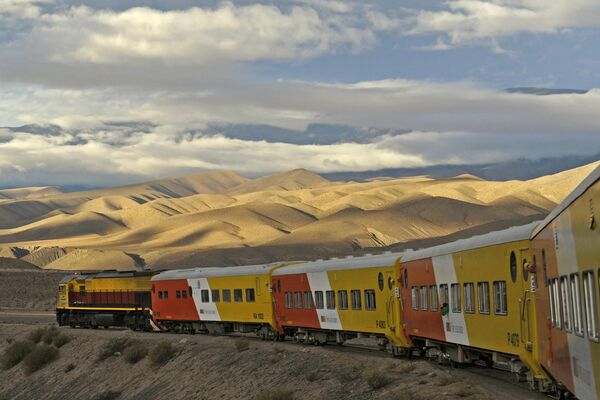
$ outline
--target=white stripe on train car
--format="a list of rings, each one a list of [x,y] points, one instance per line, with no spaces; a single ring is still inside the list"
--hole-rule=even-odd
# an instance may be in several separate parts
[[[592,352],[591,341],[584,337],[578,336],[572,333],[566,332],[571,360],[571,372],[575,388],[575,395],[581,399],[597,399],[594,369],[591,356]],[[551,224],[555,233],[555,243],[559,277],[579,272],[575,243],[575,239],[573,234],[569,209],[566,210]]]
[[[207,278],[197,278],[195,279],[188,279],[188,284],[192,289],[194,303],[201,321],[222,321],[216,305],[212,300],[212,293]],[[209,294],[209,302],[202,302],[201,295],[201,290],[208,290]]]
[[[458,283],[454,264],[452,254],[433,257],[432,261],[434,269],[435,279],[438,286],[442,284],[447,284],[449,292],[449,311],[447,315],[442,317],[446,341],[464,345],[469,345],[468,334],[466,325],[462,308],[460,313],[456,313],[452,311],[452,303],[451,299],[452,295],[451,284]],[[461,295],[462,293],[462,284],[461,287]]]
[[[322,291],[324,299],[324,309],[316,309],[319,319],[321,329],[342,330],[341,321],[337,309],[326,309],[326,291],[332,291],[327,272],[314,272],[312,273],[307,273],[307,276],[311,291]]]

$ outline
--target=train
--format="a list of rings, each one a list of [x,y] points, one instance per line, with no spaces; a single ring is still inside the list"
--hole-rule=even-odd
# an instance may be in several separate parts
[[[560,204],[543,220],[424,249],[312,261],[296,261],[232,267],[212,267],[160,271],[79,273],[67,276],[59,284],[57,308],[58,325],[89,327],[120,326],[141,330],[220,335],[232,333],[254,333],[263,339],[276,341],[288,339],[313,345],[342,344],[354,338],[373,338],[380,348],[396,356],[410,357],[421,356],[456,365],[472,364],[509,370],[535,390],[575,396],[581,400],[597,400],[600,393],[600,348],[598,312],[600,277],[600,209],[600,170],[599,166]]]

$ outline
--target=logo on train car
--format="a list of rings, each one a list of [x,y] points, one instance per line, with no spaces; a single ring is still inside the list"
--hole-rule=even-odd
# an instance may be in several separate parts
[[[260,320],[264,319],[264,314],[262,313],[253,313],[253,318],[256,319],[262,319]]]
[[[384,329],[386,328],[386,321],[381,320],[377,320],[376,322],[376,326],[379,328]]]
[[[321,322],[330,323],[337,323],[338,321],[338,319],[334,317],[328,317],[323,315],[322,317],[321,315]]]
[[[507,343],[513,346],[514,347],[519,347],[519,335],[520,334],[507,332]]]

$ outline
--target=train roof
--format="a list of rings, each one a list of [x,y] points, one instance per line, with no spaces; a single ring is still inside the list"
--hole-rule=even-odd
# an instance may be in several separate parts
[[[479,235],[445,244],[428,248],[412,251],[407,251],[402,257],[401,261],[404,262],[444,255],[451,254],[456,252],[479,248],[522,240],[526,240],[530,238],[532,232],[541,221],[536,221],[526,225],[518,226],[502,230],[490,232],[486,234]]]
[[[129,277],[148,276],[156,273],[152,271],[126,271],[106,270],[108,271],[90,272],[72,273],[67,275],[63,277],[59,283],[67,283],[73,279],[82,280],[86,280],[104,278],[122,278]]]
[[[396,260],[404,253],[396,252],[388,252],[375,255],[355,256],[357,257],[350,256],[343,258],[334,258],[326,260],[318,260],[295,265],[289,265],[275,270],[272,275],[275,276],[295,274],[299,273],[322,272],[336,270],[346,270],[370,268],[395,265]]]
[[[592,186],[596,181],[600,180],[600,164],[565,198],[565,200],[558,205],[538,226],[532,233],[531,238],[533,238],[539,234],[544,228],[556,218],[576,200],[586,192],[588,188]]]
[[[274,263],[254,265],[229,267],[211,267],[201,268],[181,269],[164,271],[152,277],[152,281],[172,280],[183,279],[192,279],[218,277],[231,276],[258,275],[268,275],[272,269],[285,263],[278,262],[280,263]]]

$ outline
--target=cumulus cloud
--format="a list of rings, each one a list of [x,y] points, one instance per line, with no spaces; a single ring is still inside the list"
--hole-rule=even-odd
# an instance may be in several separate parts
[[[482,41],[486,41],[497,47],[497,39],[522,33],[551,34],[574,28],[600,27],[600,3],[594,0],[453,0],[445,3],[445,9],[432,11],[428,10],[421,10],[414,18],[414,25],[406,32],[413,35],[432,34],[443,34],[445,39],[437,41],[436,48],[443,49]]]

